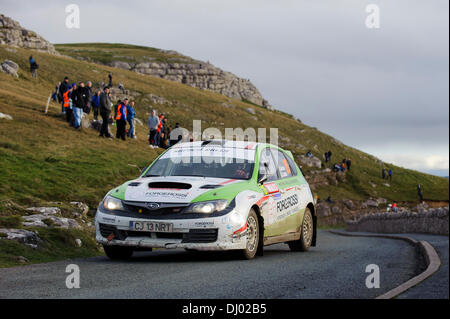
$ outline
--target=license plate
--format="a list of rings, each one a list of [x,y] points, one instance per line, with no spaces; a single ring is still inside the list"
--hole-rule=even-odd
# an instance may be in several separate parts
[[[130,221],[130,229],[135,231],[156,232],[173,232],[173,224],[171,223],[150,222],[136,222]]]

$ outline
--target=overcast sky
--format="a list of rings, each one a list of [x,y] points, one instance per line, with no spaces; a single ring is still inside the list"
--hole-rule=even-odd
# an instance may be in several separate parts
[[[198,59],[207,60],[219,67],[252,81],[275,107],[293,114],[304,122],[336,137],[346,143],[401,166],[441,175],[448,175],[449,165],[449,0],[443,0],[338,0],[201,0],[91,1],[50,1],[0,0],[0,12],[17,20],[25,27],[34,30],[53,43],[82,42],[120,42],[175,50]],[[65,26],[65,6],[71,3],[80,5],[81,28],[68,30]],[[366,4],[378,4],[380,11],[380,29],[366,28]]]

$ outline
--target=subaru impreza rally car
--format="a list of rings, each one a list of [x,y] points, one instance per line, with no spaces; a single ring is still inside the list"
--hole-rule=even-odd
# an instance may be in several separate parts
[[[262,254],[264,246],[277,243],[287,243],[292,251],[305,251],[316,244],[316,234],[317,222],[313,196],[301,170],[295,163],[291,153],[273,145],[260,143],[212,140],[177,144],[163,153],[136,179],[128,182],[110,191],[99,205],[95,220],[96,240],[103,245],[106,255],[113,259],[129,258],[136,250],[150,250],[154,248],[184,248],[188,250],[238,250],[243,258],[250,259]]]

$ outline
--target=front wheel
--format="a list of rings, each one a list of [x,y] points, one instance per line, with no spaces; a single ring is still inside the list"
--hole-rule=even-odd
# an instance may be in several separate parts
[[[133,252],[133,249],[129,247],[117,246],[109,246],[103,245],[104,250],[106,255],[111,259],[116,260],[123,260],[128,259],[132,256]]]
[[[259,224],[257,215],[253,209],[249,213],[247,220],[247,241],[246,248],[241,251],[242,258],[250,260],[254,258],[257,252],[259,243]]]
[[[301,227],[301,232],[300,239],[295,241],[288,242],[289,248],[293,251],[308,251],[311,245],[314,231],[314,227],[312,215],[308,207],[305,210],[303,221]]]

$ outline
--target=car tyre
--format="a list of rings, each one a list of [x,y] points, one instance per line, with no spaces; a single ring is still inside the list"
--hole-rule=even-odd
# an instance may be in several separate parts
[[[103,245],[103,246],[105,253],[110,259],[115,260],[125,260],[130,258],[133,254],[133,249],[129,247],[115,246],[109,246]]]
[[[249,214],[247,218],[247,239],[246,248],[241,251],[241,257],[245,259],[249,260],[254,258],[258,250],[260,237],[259,222],[258,217],[254,210],[252,209]]]
[[[288,242],[289,247],[291,251],[308,251],[312,243],[313,236],[314,230],[313,218],[310,210],[306,207],[300,231],[301,232],[300,239],[295,241]]]

